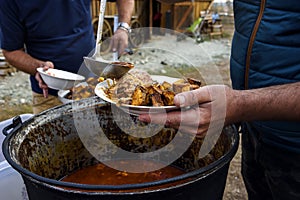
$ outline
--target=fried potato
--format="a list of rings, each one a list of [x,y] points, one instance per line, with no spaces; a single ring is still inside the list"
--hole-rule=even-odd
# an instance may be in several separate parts
[[[190,85],[189,83],[174,83],[173,86],[173,91],[177,94],[182,92],[189,91],[191,90]]]
[[[150,79],[150,75],[137,71],[134,73],[129,73],[123,77],[111,86],[110,86],[105,90],[105,94],[119,105],[125,104],[137,106],[152,106],[156,107],[163,106],[174,106],[174,98],[176,94],[187,91],[198,89],[201,85],[201,81],[192,78],[180,79],[171,84],[165,81],[161,84],[157,82]]]
[[[132,101],[131,105],[140,106],[148,105],[147,104],[147,99],[146,101],[147,95],[147,89],[142,86],[138,85],[135,89],[133,94],[132,97]]]
[[[156,107],[164,106],[164,103],[160,94],[159,93],[155,93],[151,95],[151,101],[153,106]]]
[[[162,98],[165,106],[170,106],[174,105],[174,101],[175,93],[172,91],[163,91]]]

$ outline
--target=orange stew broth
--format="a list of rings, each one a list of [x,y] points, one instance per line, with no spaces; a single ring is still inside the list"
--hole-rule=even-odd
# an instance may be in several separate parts
[[[184,170],[171,166],[167,166],[155,171],[140,173],[131,173],[124,171],[120,171],[107,166],[104,164],[100,163],[95,165],[86,167],[78,170],[64,177],[61,181],[68,182],[78,183],[82,184],[101,185],[114,185],[133,184],[137,184],[156,181],[162,180],[170,178],[184,174],[185,172]],[[153,169],[153,167],[162,166],[162,164],[151,161],[143,161],[137,160],[135,161],[132,160],[128,161],[110,161],[111,166],[116,166],[122,167],[121,169],[127,168],[135,169],[133,168],[143,169],[143,167],[149,169]]]

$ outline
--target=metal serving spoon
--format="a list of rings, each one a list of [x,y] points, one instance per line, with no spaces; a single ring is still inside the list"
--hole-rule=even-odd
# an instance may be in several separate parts
[[[101,0],[100,6],[100,10],[98,22],[97,36],[96,41],[95,50],[94,54],[90,57],[84,57],[84,62],[88,69],[92,72],[97,76],[100,76],[106,78],[119,78],[121,77],[130,70],[133,66],[131,63],[122,62],[114,61],[109,61],[102,58],[100,54],[101,46],[102,33],[104,18],[106,4],[106,0]]]

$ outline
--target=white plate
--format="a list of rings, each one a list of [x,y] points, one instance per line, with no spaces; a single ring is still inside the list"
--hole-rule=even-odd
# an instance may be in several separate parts
[[[73,99],[69,99],[65,97],[72,91],[68,90],[59,90],[58,93],[58,99],[64,104],[66,104],[74,101]],[[78,84],[74,87],[81,86],[81,85],[84,86],[88,86],[88,83],[86,82],[82,82]]]
[[[70,93],[72,92],[69,90],[59,90],[58,93],[58,98],[63,104],[67,104],[68,103],[73,102],[73,99],[69,99],[65,97]]]
[[[167,112],[178,108],[175,106],[162,106],[158,107],[148,106],[136,106],[123,104],[121,105],[117,107],[119,107],[126,112],[135,115],[145,114],[158,113]],[[116,106],[116,102],[113,101],[109,98],[108,98],[103,89],[108,87],[107,80],[96,85],[95,92],[96,95],[105,101],[106,101]],[[165,81],[171,84],[180,79],[176,78],[166,76],[152,75],[151,75],[151,78],[161,84]],[[113,85],[113,81],[110,79],[106,79],[111,82],[109,83]]]
[[[43,70],[43,68],[37,68],[37,70],[40,74],[45,83],[49,86],[48,87],[53,89],[60,90],[64,90],[71,89],[76,83],[81,82],[85,80],[85,77],[82,76],[77,74],[61,70],[50,68],[46,71]]]

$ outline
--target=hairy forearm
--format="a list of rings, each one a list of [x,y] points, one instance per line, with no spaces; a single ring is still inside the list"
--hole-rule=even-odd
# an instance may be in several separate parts
[[[36,68],[40,67],[42,66],[44,62],[34,58],[29,55],[22,50],[9,51],[3,50],[3,53],[5,57],[8,62],[9,63],[18,69],[26,73],[33,75],[36,73]]]
[[[130,24],[132,14],[134,7],[134,0],[117,0],[118,9],[119,21],[120,22],[126,22],[126,23]]]
[[[227,112],[227,122],[232,123],[243,121],[264,120],[300,120],[300,82],[289,84],[268,87],[264,88],[248,90],[244,90],[238,91],[236,90],[230,91],[230,96],[232,96],[227,99],[229,100],[227,104],[228,107]]]

